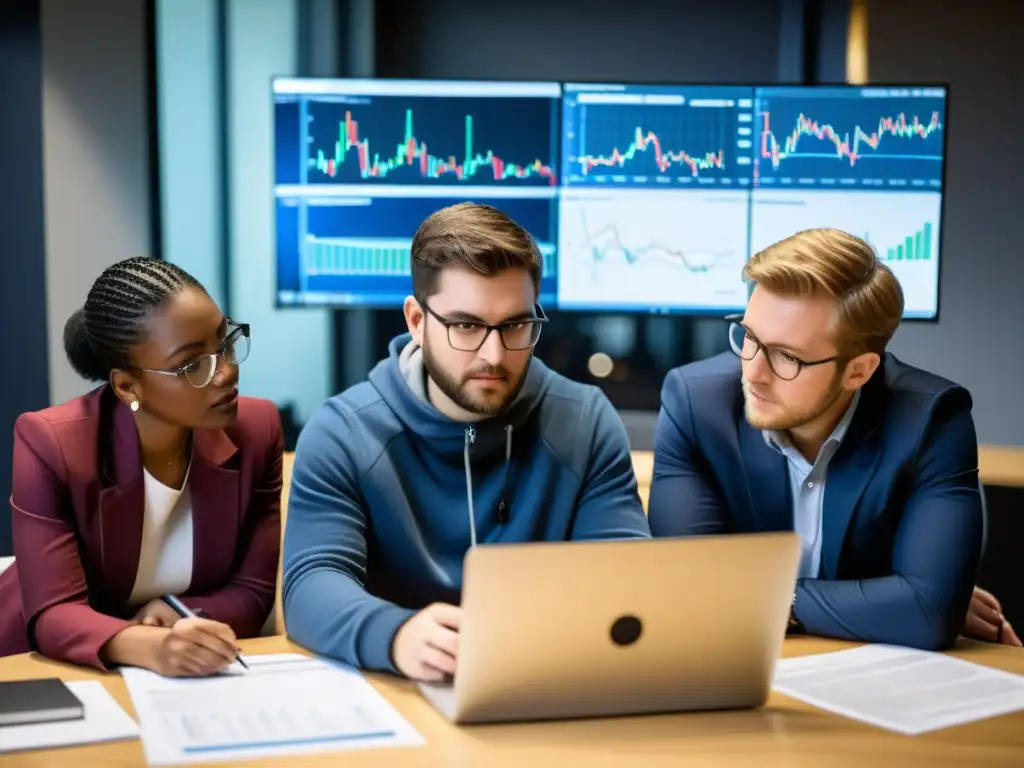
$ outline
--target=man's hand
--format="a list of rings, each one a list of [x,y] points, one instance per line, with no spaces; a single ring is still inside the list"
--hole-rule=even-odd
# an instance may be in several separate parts
[[[965,624],[964,635],[992,642],[999,642],[1013,646],[1021,647],[1022,643],[1010,624],[1003,616],[1000,604],[992,594],[980,588],[975,587]]]
[[[161,599],[154,599],[140,608],[133,618],[136,621],[145,626],[171,627],[182,618]]]
[[[392,650],[395,665],[402,674],[412,679],[431,682],[440,681],[455,673],[459,639],[457,634],[462,614],[461,608],[447,604],[435,603],[416,614],[400,628],[394,639]]]

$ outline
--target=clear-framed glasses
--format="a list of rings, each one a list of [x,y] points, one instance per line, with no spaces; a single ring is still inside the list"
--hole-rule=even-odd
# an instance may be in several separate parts
[[[840,360],[839,355],[812,361],[805,361],[782,349],[763,344],[742,325],[740,315],[733,315],[725,318],[728,323],[728,336],[731,350],[743,360],[750,361],[761,351],[774,375],[780,379],[788,381],[795,379],[804,368],[817,366]]]
[[[218,359],[222,357],[227,363],[237,366],[247,359],[251,347],[250,328],[249,324],[240,324],[228,319],[227,323],[228,333],[215,354],[204,354],[173,370],[141,369],[148,372],[164,375],[184,377],[192,387],[203,388],[210,384],[215,376],[218,368]]]
[[[470,320],[455,320],[441,316],[423,302],[422,307],[446,328],[449,345],[457,351],[475,352],[480,349],[493,331],[497,332],[506,350],[519,351],[533,348],[540,338],[542,326],[549,321],[539,303],[534,306],[536,316],[531,318],[518,319],[495,325]]]

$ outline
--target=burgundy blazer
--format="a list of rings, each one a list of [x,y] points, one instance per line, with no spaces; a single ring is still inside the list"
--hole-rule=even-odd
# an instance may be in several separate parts
[[[130,411],[106,385],[59,406],[21,415],[15,424],[11,505],[15,563],[0,576],[0,656],[35,650],[50,658],[104,669],[99,653],[107,641],[132,623],[128,601],[134,586],[140,555],[144,510],[144,476],[138,435]],[[273,607],[280,546],[280,509],[283,447],[280,417],[273,402],[240,396],[237,423],[223,430],[195,430],[193,437],[193,458],[189,476],[193,518],[193,571],[190,587],[181,597],[185,604],[231,626],[238,637],[257,636]]]

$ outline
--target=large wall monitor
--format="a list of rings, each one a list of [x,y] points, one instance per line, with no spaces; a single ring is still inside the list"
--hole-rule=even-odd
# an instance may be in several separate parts
[[[409,243],[417,226],[433,211],[461,200],[487,202],[506,211],[535,235],[545,260],[541,303],[562,310],[720,315],[743,310],[748,294],[741,268],[754,252],[801,229],[826,226],[842,229],[867,239],[900,280],[906,296],[906,318],[937,317],[947,92],[943,87],[676,85],[295,79],[275,79],[278,264],[278,303],[289,305],[398,306],[410,291]]]

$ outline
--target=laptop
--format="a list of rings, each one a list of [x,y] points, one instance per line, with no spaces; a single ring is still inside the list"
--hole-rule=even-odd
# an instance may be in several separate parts
[[[789,532],[656,539],[486,545],[470,549],[465,558],[459,652],[452,684],[420,683],[421,694],[451,721],[460,724],[489,723],[759,707],[767,700],[786,631],[800,554],[800,536]]]

